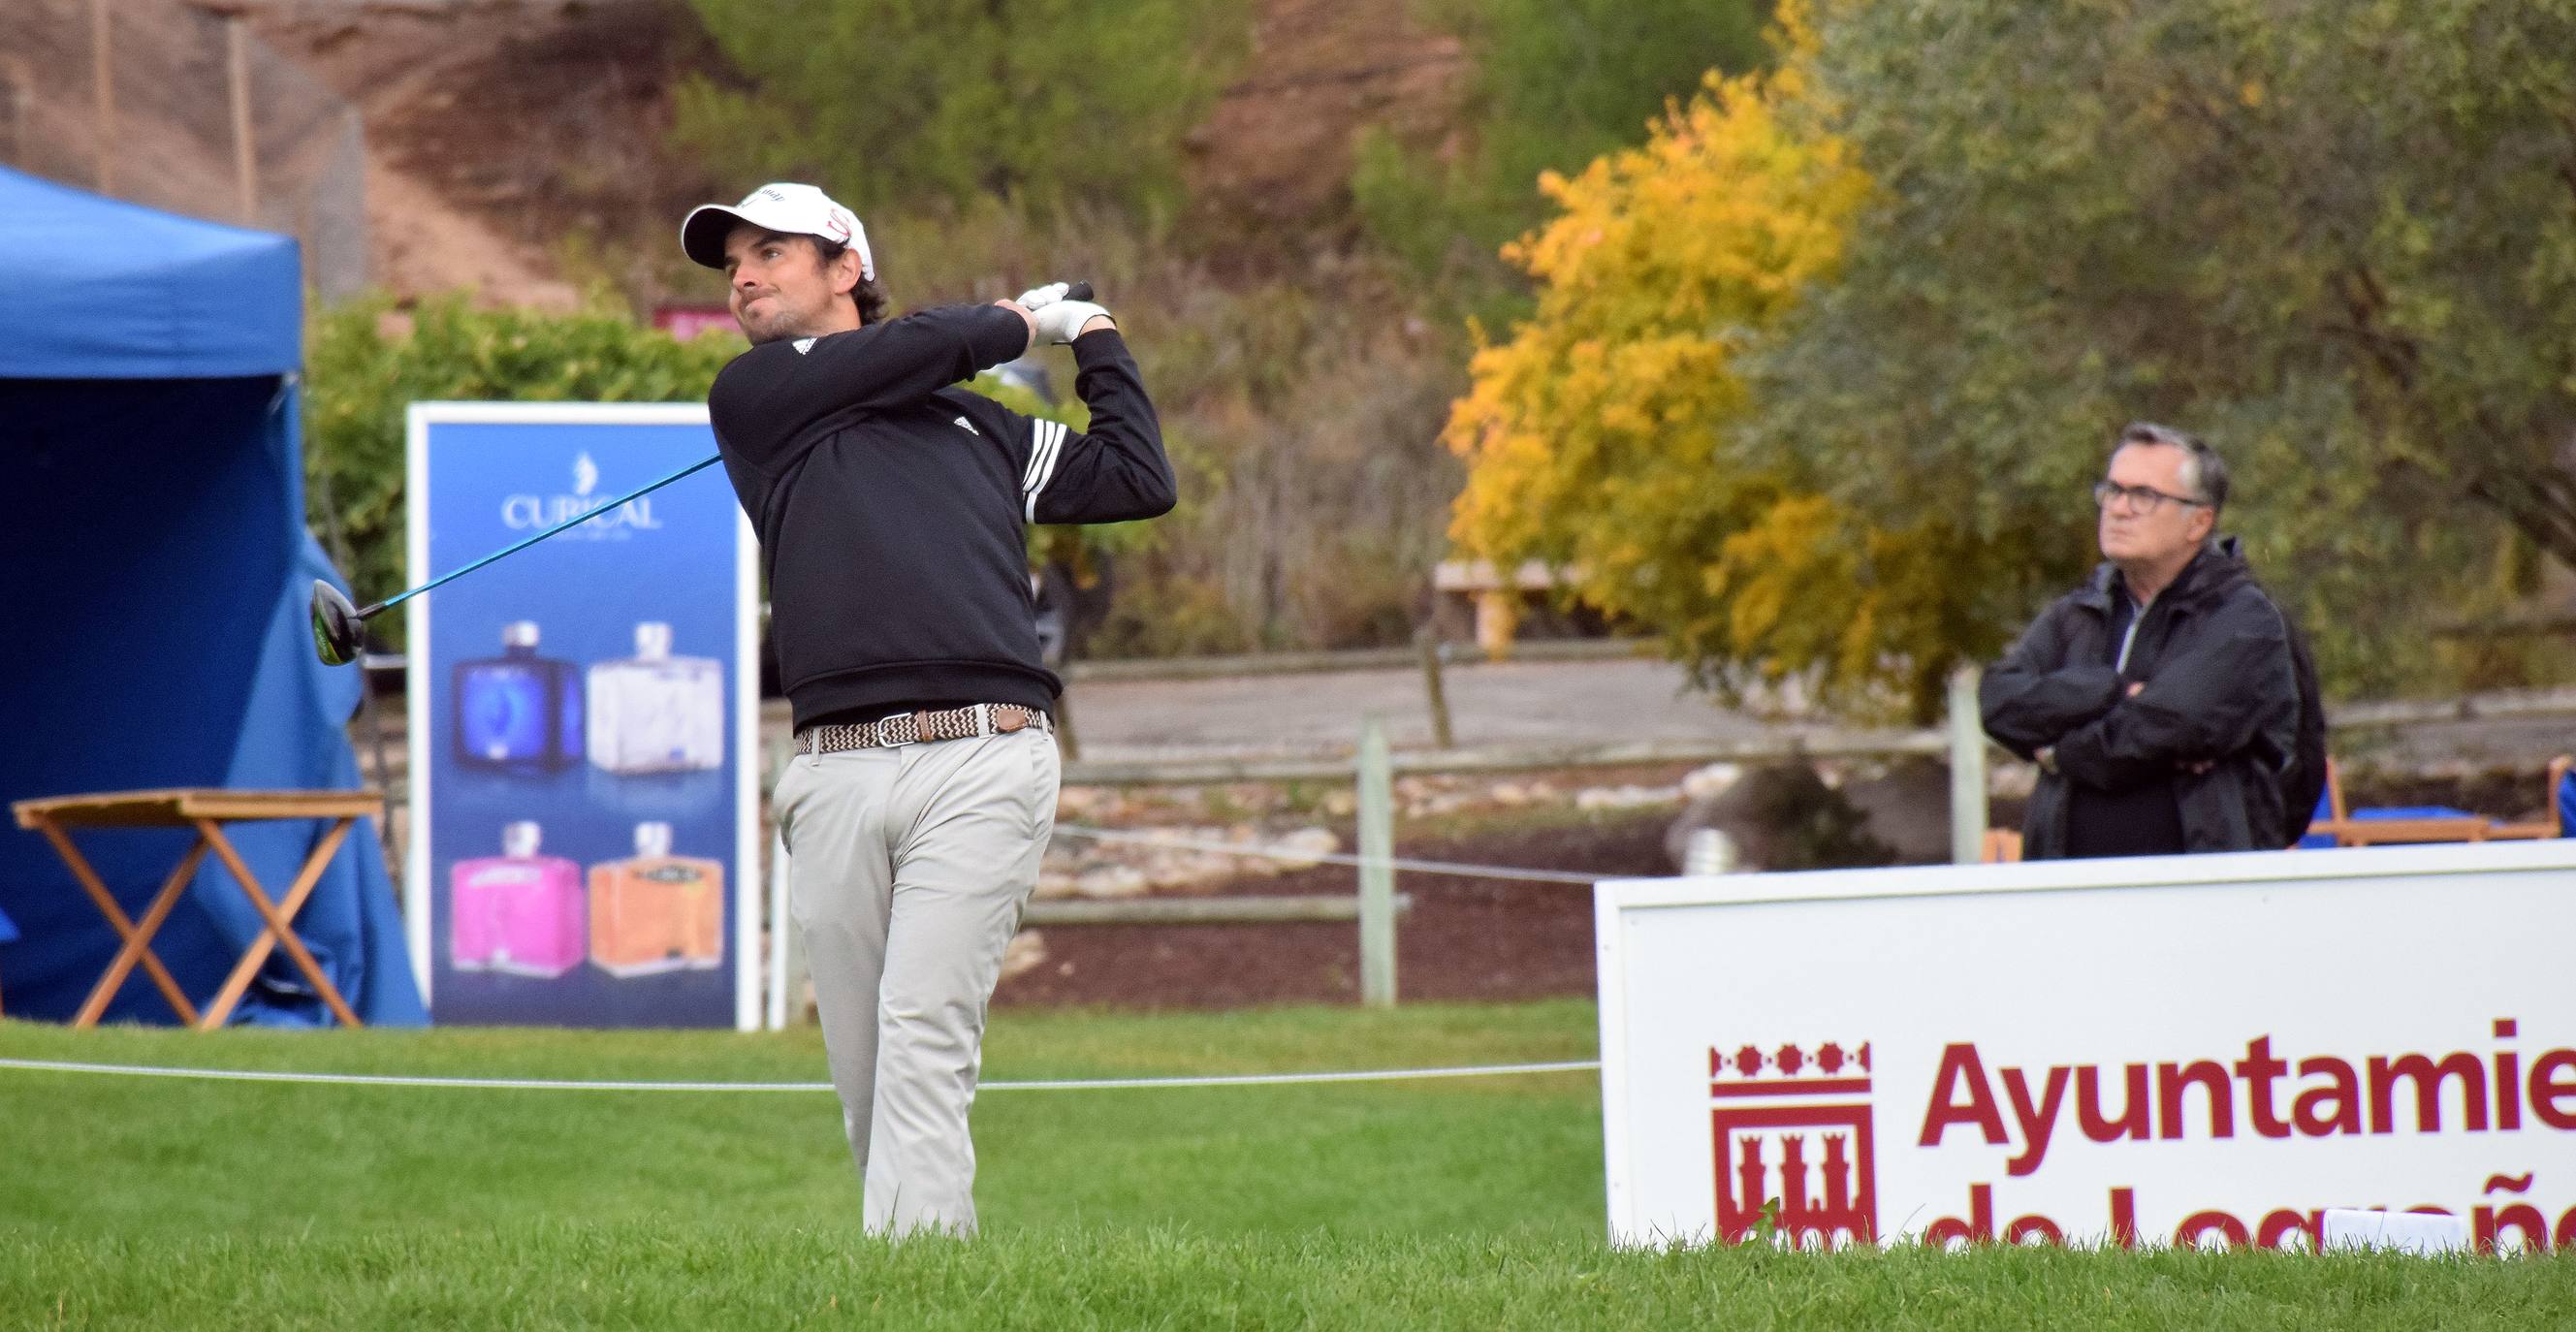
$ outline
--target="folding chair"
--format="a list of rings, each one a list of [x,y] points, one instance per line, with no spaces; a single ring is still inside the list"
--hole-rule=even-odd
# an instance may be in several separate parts
[[[2301,838],[2300,847],[2469,842],[2481,842],[2508,833],[2505,826],[2470,811],[2444,806],[2384,807],[2349,809],[2341,790],[2338,766],[2328,759],[2326,793],[2320,800],[2320,811],[2333,817],[2312,822],[2309,836]]]
[[[2336,763],[2330,756],[2326,762],[2325,783],[2310,817],[2309,831],[2298,840],[2293,849],[2321,849],[2343,845],[2337,833],[2348,817]]]
[[[2490,837],[2543,839],[2576,836],[2576,784],[2570,781],[2571,767],[2576,767],[2576,756],[2561,755],[2552,759],[2547,767],[2547,778],[2542,805],[2545,812],[2541,819],[2522,823],[2500,824],[2490,833]]]

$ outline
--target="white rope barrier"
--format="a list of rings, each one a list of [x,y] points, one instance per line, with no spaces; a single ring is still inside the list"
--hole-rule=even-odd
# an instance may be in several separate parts
[[[0,1058],[0,1070],[311,1085],[546,1091],[733,1093],[815,1093],[835,1090],[829,1082],[716,1082],[476,1078],[193,1068]],[[1597,1059],[1535,1063],[1295,1073],[1101,1079],[986,1081],[978,1089],[991,1092],[1161,1089],[1332,1084],[1597,1071]],[[1378,862],[1368,857],[1274,845],[1236,843],[1059,823],[1056,832],[1096,840],[1309,864],[1324,863],[1360,868]],[[1395,857],[1384,862],[1400,872],[1589,886],[1607,875]]]
[[[1348,853],[1329,853],[1283,846],[1190,839],[1161,834],[1058,823],[1056,832],[1098,840],[1311,864],[1322,863],[1356,867],[1381,863],[1372,859]],[[1543,870],[1399,857],[1383,861],[1398,871],[1494,879],[1590,886],[1606,878],[1631,877],[1618,874]]]
[[[475,1078],[166,1067],[23,1059],[0,1059],[0,1070],[294,1084],[500,1090],[731,1093],[829,1092],[835,1089],[829,1082],[704,1082]],[[1139,1078],[990,1081],[980,1084],[980,1091],[1078,1091],[1299,1085],[1541,1074],[1598,1070],[1598,1060],[1515,1064],[1293,1073]]]

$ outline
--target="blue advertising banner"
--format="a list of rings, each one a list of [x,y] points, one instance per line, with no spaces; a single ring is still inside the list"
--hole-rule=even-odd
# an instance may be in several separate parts
[[[409,416],[409,560],[415,585],[572,516],[590,520],[408,603],[411,798],[406,906],[414,965],[437,1023],[598,1027],[752,1027],[758,1018],[756,708],[757,704],[756,540],[721,472],[711,469],[619,506],[607,502],[715,452],[702,405],[420,403]]]

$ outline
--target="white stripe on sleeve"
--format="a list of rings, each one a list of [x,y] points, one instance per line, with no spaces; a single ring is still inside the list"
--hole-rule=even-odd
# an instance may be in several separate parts
[[[1033,421],[1031,454],[1023,478],[1023,494],[1038,488],[1041,477],[1048,467],[1050,455],[1057,437],[1055,423],[1043,420]]]
[[[1040,432],[1044,448],[1033,451],[1030,480],[1026,487],[1025,521],[1034,523],[1034,510],[1038,499],[1051,479],[1060,458],[1062,447],[1068,436],[1068,428],[1059,423],[1042,422]]]

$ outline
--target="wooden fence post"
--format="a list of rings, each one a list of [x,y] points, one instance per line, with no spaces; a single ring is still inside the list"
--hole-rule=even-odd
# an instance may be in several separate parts
[[[96,191],[101,194],[113,194],[115,188],[114,147],[116,132],[116,110],[113,74],[112,29],[108,0],[92,0],[92,36]]]
[[[258,227],[259,215],[256,151],[251,100],[247,21],[239,11],[227,11],[223,16],[226,39],[230,112],[235,163],[238,216],[243,227]]]
[[[1979,669],[1967,664],[1951,675],[1948,692],[1948,718],[1951,820],[1954,864],[1976,864],[1983,859],[1983,838],[1989,820],[1986,741],[1978,698]]]
[[[1081,760],[1080,748],[1074,723],[1070,698],[1073,692],[1072,679],[1066,678],[1064,687],[1057,697],[1052,712],[1058,747],[1063,760],[1069,762]],[[1072,673],[1068,668],[1062,675],[1070,677]]]
[[[768,883],[769,915],[764,1029],[783,1030],[793,1022],[791,1003],[793,982],[797,973],[796,938],[789,898],[789,856],[781,834],[772,829]]]
[[[1391,1007],[1396,1003],[1396,974],[1393,847],[1392,768],[1390,747],[1383,724],[1373,714],[1363,721],[1357,768],[1358,853],[1362,862],[1359,869],[1361,989],[1364,1006]]]
[[[1435,746],[1443,750],[1452,749],[1455,743],[1450,710],[1446,699],[1441,646],[1436,629],[1427,623],[1417,633],[1416,638],[1423,672]]]

